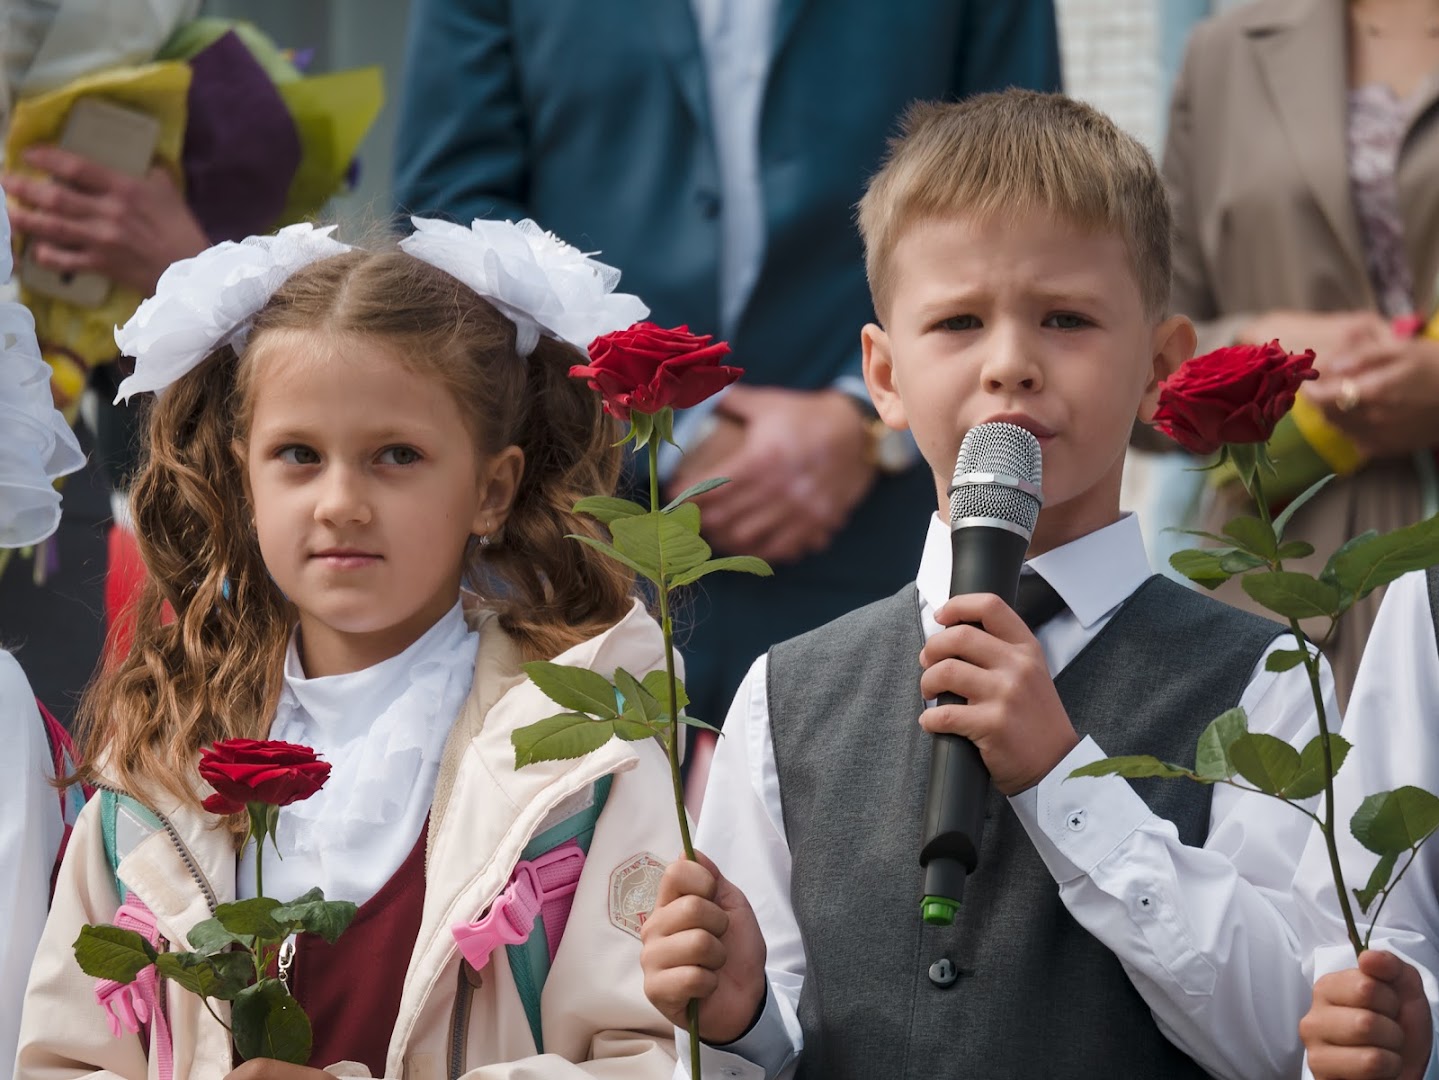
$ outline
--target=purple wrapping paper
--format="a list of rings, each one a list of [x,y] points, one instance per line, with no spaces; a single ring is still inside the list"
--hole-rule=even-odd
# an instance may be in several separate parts
[[[283,209],[300,160],[300,142],[290,113],[267,75],[234,32],[228,32],[188,61],[193,73],[188,98],[188,119],[182,155],[187,203],[211,241],[234,240],[271,231]]]

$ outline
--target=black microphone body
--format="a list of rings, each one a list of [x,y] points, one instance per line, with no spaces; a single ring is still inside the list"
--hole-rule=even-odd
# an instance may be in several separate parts
[[[951,490],[951,529],[952,563],[950,596],[990,592],[1014,607],[1021,572],[1040,506],[1040,450],[1029,431],[1004,423],[979,425],[965,437]],[[954,734],[934,734],[920,861],[925,870],[922,918],[935,925],[952,925],[968,876],[978,865],[990,776],[974,743]],[[964,704],[958,695],[940,694],[939,704]]]

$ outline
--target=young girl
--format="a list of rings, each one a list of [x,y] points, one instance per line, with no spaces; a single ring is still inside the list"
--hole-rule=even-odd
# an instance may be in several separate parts
[[[152,810],[160,824],[127,849],[124,807],[109,837],[96,800],[77,825],[27,992],[17,1076],[223,1077],[231,1072],[230,1036],[196,995],[162,981],[158,1007],[138,1009],[143,1036],[113,1029],[71,953],[80,925],[112,921],[120,903],[117,881],[153,915],[159,937],[179,948],[218,903],[257,894],[250,853],[237,866],[236,835],[200,809],[199,750],[226,737],[274,738],[313,746],[334,768],[323,791],[280,812],[279,860],[266,857],[265,894],[285,901],[311,887],[360,905],[356,920],[333,947],[303,934],[279,962],[315,1029],[311,1066],[348,1076],[509,1078],[670,1077],[673,1031],[642,995],[636,893],[679,845],[666,766],[657,744],[613,741],[582,758],[515,769],[511,732],[559,711],[518,669],[531,658],[639,674],[664,666],[661,631],[632,596],[633,577],[565,534],[595,534],[595,524],[571,511],[578,497],[611,489],[618,474],[617,433],[593,393],[567,374],[588,340],[644,315],[636,298],[610,292],[619,275],[525,224],[476,223],[473,230],[420,220],[401,252],[350,251],[307,226],[217,249],[173,268],[119,339],[139,360],[131,389],[161,390],[149,419],[148,458],[132,490],[135,520],[148,572],[133,652],[89,691],[82,708],[89,775]],[[548,977],[491,934],[489,958],[472,948],[486,911],[507,906],[544,860],[542,836],[604,799],[566,925],[547,917]],[[282,1078],[324,1075],[310,1068],[252,1060],[231,1075]],[[461,603],[466,582],[488,599]],[[535,1014],[525,998],[543,980]],[[113,871],[106,843],[124,852]]]

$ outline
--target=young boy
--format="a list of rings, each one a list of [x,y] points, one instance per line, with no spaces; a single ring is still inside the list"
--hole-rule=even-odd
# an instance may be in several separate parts
[[[1188,762],[1205,724],[1225,709],[1242,704],[1254,729],[1302,746],[1316,731],[1304,672],[1266,672],[1266,655],[1295,645],[1272,624],[1150,575],[1137,521],[1119,512],[1120,473],[1133,419],[1151,419],[1160,382],[1194,351],[1190,320],[1168,314],[1170,211],[1148,154],[1093,109],[1059,96],[1014,91],[916,108],[859,208],[875,309],[882,323],[862,330],[866,383],[885,423],[911,431],[933,472],[940,515],[932,521],[915,587],[773,649],[755,664],[732,707],[707,790],[698,839],[715,863],[671,865],[644,933],[647,994],[680,1026],[689,997],[701,998],[700,1031],[718,1076],[876,1080],[881,1077],[1006,1078],[1284,1077],[1299,1069],[1298,1022],[1310,998],[1287,919],[1288,894],[1309,821],[1267,797],[1173,781],[1066,780],[1073,769],[1107,755],[1144,752]],[[1044,502],[1026,569],[1057,593],[1062,611],[1032,629],[995,596],[949,597],[948,485],[964,433],[991,420],[1028,427],[1042,445]],[[953,928],[921,923],[919,845],[933,731],[972,738],[993,777],[981,855]],[[945,690],[968,699],[963,707],[932,704]]]

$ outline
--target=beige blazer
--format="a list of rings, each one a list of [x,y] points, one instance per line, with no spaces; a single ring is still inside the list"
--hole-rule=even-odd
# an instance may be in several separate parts
[[[1351,198],[1346,154],[1348,67],[1345,0],[1254,0],[1194,28],[1174,96],[1163,167],[1175,210],[1174,310],[1188,315],[1200,326],[1201,352],[1228,343],[1241,322],[1264,311],[1284,308],[1323,312],[1377,307],[1367,271],[1360,226]],[[1439,266],[1439,88],[1437,82],[1415,114],[1403,145],[1398,168],[1399,201],[1418,306],[1433,305]]]

